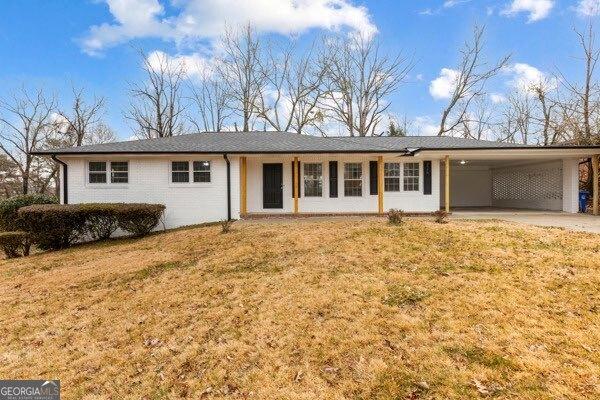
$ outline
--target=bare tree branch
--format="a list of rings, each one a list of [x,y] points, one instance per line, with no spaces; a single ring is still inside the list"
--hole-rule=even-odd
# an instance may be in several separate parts
[[[469,107],[475,99],[485,94],[485,86],[488,80],[498,74],[501,69],[508,65],[510,59],[510,55],[503,57],[496,63],[490,67],[488,66],[483,58],[484,38],[485,28],[475,26],[473,37],[470,42],[466,42],[461,52],[461,60],[457,69],[457,76],[454,84],[454,88],[448,103],[442,112],[438,136],[441,136],[452,132],[460,126],[464,127],[467,119]]]

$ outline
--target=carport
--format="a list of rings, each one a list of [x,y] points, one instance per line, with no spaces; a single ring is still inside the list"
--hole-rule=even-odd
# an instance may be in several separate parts
[[[508,160],[476,160],[450,160],[450,206],[453,210],[482,208],[489,209],[514,209],[563,211],[563,160],[522,160],[518,159]],[[441,183],[441,193],[445,193],[445,168],[443,169]],[[445,198],[442,196],[440,206],[445,208]]]
[[[579,162],[583,159],[593,158],[595,181],[598,182],[598,148],[561,146],[551,147],[506,147],[497,148],[467,148],[445,151],[441,149],[432,150],[422,149],[416,153],[415,157],[431,157],[436,154],[439,158],[440,208],[449,211],[474,210],[524,210],[578,212],[579,172]],[[598,188],[596,183],[594,194],[596,214],[598,211]]]

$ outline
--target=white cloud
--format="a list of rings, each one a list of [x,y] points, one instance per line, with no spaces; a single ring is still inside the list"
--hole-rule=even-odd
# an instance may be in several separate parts
[[[449,8],[466,3],[470,2],[472,0],[447,0],[443,3],[443,7],[445,8]]]
[[[109,47],[137,38],[153,37],[183,43],[206,39],[212,39],[222,34],[226,26],[236,26],[251,23],[258,32],[271,32],[289,35],[302,33],[312,28],[335,30],[348,29],[370,37],[377,32],[366,7],[353,5],[350,0],[257,0],[249,1],[227,0],[173,0],[171,4],[176,11],[174,15],[166,15],[165,9],[158,0],[105,0],[115,22],[92,26],[81,42],[84,51],[90,54],[97,54]]]
[[[437,100],[450,98],[456,86],[457,80],[459,76],[459,71],[452,69],[447,68],[443,68],[440,73],[439,77],[431,81],[429,88],[429,91],[432,97]]]
[[[201,80],[211,76],[214,72],[215,65],[215,61],[204,57],[197,53],[193,53],[185,55],[178,55],[172,56],[160,51],[154,51],[148,54],[147,60],[150,66],[155,69],[160,69],[161,65],[166,66],[170,66],[173,68],[178,68],[183,67],[187,78]]]
[[[433,136],[438,134],[439,130],[439,125],[431,117],[425,116],[419,116],[414,119],[412,125],[414,128],[413,130],[416,135],[423,136]]]
[[[491,93],[489,96],[492,103],[496,104],[500,104],[506,102],[507,98],[503,95],[498,93]]]
[[[523,92],[530,92],[532,87],[535,85],[543,84],[548,89],[552,89],[557,87],[558,83],[557,79],[526,63],[517,63],[508,67],[505,72],[514,76],[508,82],[509,85]]]
[[[582,16],[587,17],[592,16],[596,16],[600,15],[600,0],[580,0],[576,8],[577,13]]]
[[[554,0],[513,0],[510,6],[501,13],[505,15],[513,15],[524,12],[529,13],[528,18],[528,22],[533,22],[538,21],[547,17],[554,6]]]
[[[420,16],[421,15],[425,15],[430,16],[435,14],[435,11],[430,8],[429,8],[419,11]]]

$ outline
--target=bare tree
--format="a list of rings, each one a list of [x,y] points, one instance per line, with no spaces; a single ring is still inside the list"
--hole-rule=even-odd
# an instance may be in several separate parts
[[[230,108],[228,94],[224,82],[212,72],[207,71],[204,75],[199,83],[190,82],[191,101],[198,113],[188,116],[191,123],[197,131],[201,131],[220,132],[224,130],[226,121],[230,117],[232,112]]]
[[[599,137],[593,128],[595,116],[599,111],[600,102],[598,98],[598,85],[594,80],[595,70],[600,54],[600,49],[597,48],[595,42],[595,35],[592,24],[590,23],[585,33],[575,30],[581,48],[583,53],[584,73],[583,83],[579,84],[570,81],[559,71],[561,77],[561,81],[569,94],[569,100],[561,102],[562,114],[566,120],[566,124],[569,125],[573,135],[573,141],[578,144],[591,144],[597,142]]]
[[[535,102],[535,111],[533,117],[536,123],[539,127],[540,142],[544,145],[548,145],[556,143],[561,137],[561,132],[555,120],[556,118],[557,100],[551,97],[551,91],[554,85],[549,79],[544,78],[538,82],[533,83],[530,88],[530,92],[533,94]]]
[[[56,102],[53,97],[47,98],[41,90],[31,93],[22,87],[19,92],[15,94],[8,100],[0,100],[0,150],[17,166],[20,176],[22,194],[27,194],[30,190],[34,169],[38,169],[32,152],[43,147],[49,134],[56,129],[56,122],[52,115],[56,109]]]
[[[84,143],[89,145],[105,143],[113,142],[117,140],[117,138],[113,130],[107,125],[103,122],[99,122],[92,127],[89,135],[86,135],[84,139]]]
[[[378,42],[374,39],[356,36],[349,40],[329,40],[329,47],[327,51],[330,58],[330,66],[327,70],[326,82],[327,86],[326,95],[321,102],[321,107],[327,112],[327,117],[344,125],[348,130],[350,136],[364,136],[377,134],[377,129],[390,105],[386,97],[396,91],[412,67],[412,63],[401,55],[390,57],[381,53]]]
[[[304,54],[295,57],[297,50],[293,45],[276,55],[272,50],[268,52],[263,70],[270,72],[266,76],[267,87],[259,92],[255,108],[257,116],[265,121],[274,129],[278,131],[293,131],[299,133],[303,133],[307,127],[322,122],[322,113],[319,107],[319,103],[325,95],[324,81],[329,67],[328,58],[320,54],[316,56],[314,46]]]
[[[173,59],[162,53],[156,52],[148,56],[141,50],[140,55],[142,59],[142,68],[145,74],[145,81],[141,84],[135,84],[131,86],[130,93],[132,98],[130,108],[125,117],[132,122],[137,135],[142,138],[153,138],[174,136],[184,132],[183,115],[185,107],[182,100],[182,86],[186,73],[185,65],[180,61]]]
[[[18,165],[4,154],[0,154],[0,198],[7,198],[19,194],[22,189]]]
[[[255,107],[264,88],[269,71],[264,71],[261,59],[262,48],[259,40],[251,25],[247,25],[241,30],[234,30],[228,29],[221,40],[224,53],[219,65],[218,72],[223,83],[229,99],[231,108],[242,120],[242,131],[247,132],[252,129],[255,115]]]
[[[58,112],[63,121],[61,121],[63,131],[62,134],[67,146],[79,146],[96,140],[91,138],[96,126],[101,122],[101,113],[104,106],[104,98],[93,98],[89,104],[86,100],[83,89],[72,88],[74,98],[70,110],[59,110]]]
[[[517,143],[530,144],[532,137],[535,137],[534,122],[534,114],[531,96],[527,93],[522,93],[517,90],[509,95],[506,109],[504,114],[506,123],[509,128],[505,130],[512,134],[505,137],[505,141]]]
[[[485,27],[475,26],[472,40],[465,43],[463,48],[460,52],[461,58],[457,71],[454,87],[449,102],[442,112],[441,120],[438,135],[441,136],[453,132],[457,127],[464,126],[465,121],[468,117],[469,107],[475,99],[485,94],[485,86],[488,80],[498,74],[501,69],[508,65],[511,56],[505,56],[489,67],[483,58],[484,40]]]
[[[492,139],[487,137],[492,131],[495,124],[494,117],[496,113],[496,109],[486,96],[480,96],[474,100],[472,109],[467,112],[462,120],[460,125],[456,127],[456,130],[461,132],[461,135],[466,138],[470,138],[479,140],[486,139]]]

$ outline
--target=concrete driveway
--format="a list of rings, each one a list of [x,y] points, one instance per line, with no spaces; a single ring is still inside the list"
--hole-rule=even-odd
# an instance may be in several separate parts
[[[556,227],[560,227],[571,230],[596,233],[600,233],[600,216],[595,216],[587,214],[573,214],[560,212],[519,210],[492,210],[457,210],[452,212],[451,219],[469,219],[473,220],[494,219],[521,223],[540,226]]]

